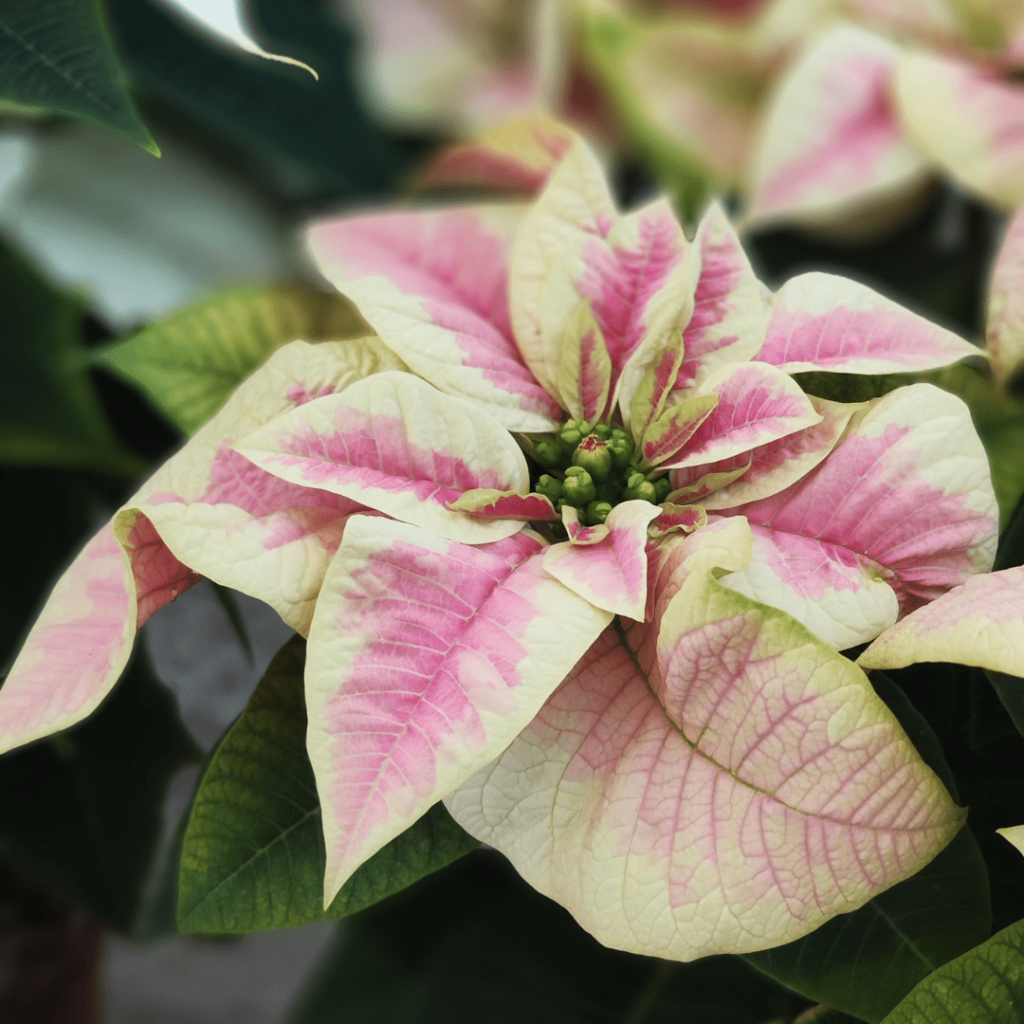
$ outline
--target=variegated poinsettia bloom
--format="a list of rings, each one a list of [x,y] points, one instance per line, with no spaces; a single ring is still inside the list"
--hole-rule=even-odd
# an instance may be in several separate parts
[[[591,151],[576,141],[530,207],[470,207],[352,217],[314,225],[310,243],[324,273],[353,298],[378,337],[315,345],[296,342],[278,351],[88,545],[57,586],[0,693],[0,733],[5,749],[58,730],[89,714],[117,680],[139,623],[202,575],[265,600],[307,637],[308,748],[320,794],[327,851],[325,901],[374,853],[441,799],[464,828],[507,855],[530,884],[562,904],[604,944],[674,959],[763,948],[795,939],[920,869],[953,837],[964,818],[859,669],[836,650],[876,637],[874,663],[901,657],[929,612],[947,627],[973,586],[987,587],[997,524],[986,458],[961,401],[925,384],[855,406],[809,398],[790,374],[811,369],[864,373],[937,367],[975,351],[963,341],[854,282],[816,272],[792,279],[773,296],[757,281],[726,217],[713,205],[689,241],[664,200],[620,215]]]
[[[1024,104],[1019,72],[1024,51],[1024,19],[1017,4],[993,0],[766,0],[747,3],[641,3],[636,0],[565,0],[561,5],[564,39],[574,41],[577,72],[590,81],[591,111],[603,109],[602,125],[614,123],[639,146],[648,162],[686,194],[731,187],[745,194],[747,223],[796,222],[870,234],[913,212],[938,171],[997,204],[1016,205],[1024,199],[1024,157],[1018,139]],[[505,139],[492,125],[454,155],[445,153],[435,171],[521,187],[531,176],[512,177],[505,165],[522,142],[521,132]],[[522,103],[504,107],[505,115],[538,107]],[[583,111],[561,103],[565,115],[578,120]],[[421,103],[430,91],[412,92]]]
[[[369,106],[384,120],[409,128],[461,133],[490,125],[513,116],[542,109],[566,110],[579,107],[570,97],[572,72],[567,72],[564,50],[567,6],[563,0],[350,0],[337,5],[343,15],[353,21],[361,36],[359,69],[362,89]]]
[[[506,121],[540,113],[561,117],[611,145],[621,140],[623,125],[629,134],[656,136],[658,149],[671,151],[671,161],[730,185],[741,179],[753,130],[755,101],[791,29],[806,30],[807,0],[801,0],[799,16],[756,18],[765,0],[350,0],[342,6],[361,34],[359,75],[366,100],[381,118],[403,126],[454,134],[464,142],[480,136],[484,143]]]
[[[981,198],[1008,208],[1024,202],[1024,87],[1019,74],[1024,66],[1024,7],[999,0],[849,0],[837,13],[853,20],[839,20],[812,39],[778,83],[764,117],[750,172],[750,218],[761,221],[795,219],[823,224],[873,211],[879,219],[891,220],[939,171]]]

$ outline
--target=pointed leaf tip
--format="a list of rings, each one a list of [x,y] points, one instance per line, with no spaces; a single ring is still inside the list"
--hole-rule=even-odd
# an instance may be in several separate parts
[[[179,13],[194,25],[215,36],[232,43],[244,50],[267,59],[299,67],[309,72],[316,81],[320,78],[313,68],[301,61],[291,57],[266,51],[255,41],[243,15],[243,0],[161,0],[164,4]]]

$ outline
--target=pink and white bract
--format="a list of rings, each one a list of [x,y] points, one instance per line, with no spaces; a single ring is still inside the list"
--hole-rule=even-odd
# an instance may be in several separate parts
[[[314,225],[309,244],[325,275],[354,300],[379,337],[281,348],[89,544],[58,585],[0,694],[0,731],[5,749],[66,727],[90,713],[118,679],[138,624],[202,575],[265,600],[307,638],[308,747],[322,804],[327,854],[326,903],[364,861],[441,799],[468,831],[505,853],[531,884],[562,904],[604,944],[671,959],[760,949],[795,939],[917,871],[950,840],[965,819],[860,671],[837,650],[876,638],[873,665],[955,627],[971,594],[998,578],[1015,594],[1015,577],[990,575],[997,516],[985,455],[961,401],[922,383],[856,406],[807,397],[791,375],[809,369],[870,373],[937,368],[976,350],[861,285],[825,274],[801,275],[771,296],[757,280],[723,211],[712,205],[689,241],[664,200],[621,215],[591,152],[576,140],[533,205],[453,208],[344,218]]]
[[[856,0],[844,14],[858,18],[858,26],[834,16],[832,27],[812,38],[778,83],[764,117],[751,168],[749,216],[758,221],[795,219],[817,224],[872,214],[876,220],[891,221],[937,170],[971,192],[1006,208],[1024,202],[1024,151],[1020,134],[1024,121],[1024,92],[1020,80],[1024,20],[1019,5],[987,0],[963,4],[939,0],[933,3],[879,3],[875,0]]]

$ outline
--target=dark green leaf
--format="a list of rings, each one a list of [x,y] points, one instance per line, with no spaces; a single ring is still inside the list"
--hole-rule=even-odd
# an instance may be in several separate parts
[[[899,387],[913,383],[918,378],[910,374],[883,374],[877,375],[840,373],[820,371],[794,374],[794,378],[806,393],[832,401],[848,403],[859,403],[879,397]]]
[[[984,675],[988,680],[1019,733],[1024,734],[1024,679],[993,670],[984,669]]]
[[[112,49],[97,0],[5,0],[0,7],[0,99],[86,118],[120,130],[157,156],[160,152],[137,114],[128,93],[125,78]]]
[[[939,778],[955,800],[959,800],[953,773],[945,759],[940,742],[925,718],[915,707],[903,689],[884,672],[877,670],[870,672],[870,681],[874,689],[897,719],[923,760]]]
[[[874,1023],[881,1020],[918,982],[936,968],[988,937],[992,925],[987,870],[971,831],[965,826],[950,845],[920,872],[877,897],[857,911],[836,918],[797,942],[746,957],[753,965],[810,998]],[[938,741],[924,717],[919,714],[898,685],[881,672],[871,672],[871,683],[898,719],[922,757],[955,797],[955,782]]]
[[[1000,536],[996,555],[992,571],[999,571],[1024,564],[1024,498],[1020,498]]]
[[[763,1024],[770,1020],[788,1020],[806,1004],[734,957],[719,956],[684,965],[606,949],[576,924],[567,911],[530,888],[498,853],[486,852],[464,860],[397,897],[347,921],[302,1003],[288,1019],[291,1024],[584,1024]]]
[[[992,472],[992,480],[999,506],[1002,526],[1007,525],[1024,491],[1024,460],[1020,457],[1024,442],[1024,400],[998,391],[990,377],[964,364],[958,364],[921,377],[962,398],[969,407],[974,424],[987,452]]]
[[[971,752],[978,752],[1009,739],[1019,739],[1021,734],[983,669],[973,667],[970,671],[969,691],[970,715],[967,724],[968,729],[966,738]]]
[[[299,58],[317,70],[320,81],[314,81],[307,71],[273,62],[222,45],[189,28],[154,0],[107,0],[112,29],[118,49],[137,84],[164,106],[216,135],[221,146],[230,141],[297,192],[340,194],[381,194],[393,190],[403,169],[401,157],[363,110],[352,69],[353,37],[338,18],[338,5],[325,3],[255,3],[250,6],[262,43],[271,51]]]
[[[142,387],[169,419],[190,435],[212,416],[241,381],[262,364],[275,349],[293,340],[322,341],[373,333],[346,299],[339,295],[319,293],[290,287],[244,289],[216,294],[98,354],[100,362]]]
[[[1003,837],[996,832],[996,828],[1011,827],[1024,822],[1024,778],[1007,773],[1003,777],[982,779],[961,784],[961,790],[969,804],[971,826],[986,864],[992,893],[993,929],[998,931],[1024,916],[1024,876],[1021,853]],[[1018,758],[1017,763],[1018,769],[1024,759]]]
[[[203,777],[190,816],[181,859],[178,918],[182,931],[237,933],[292,926],[346,916],[375,903],[463,856],[480,845],[454,823],[440,804],[365,863],[345,885],[327,910],[323,909],[324,848],[320,810],[313,773],[305,749],[306,719],[303,696],[304,641],[295,637],[275,657],[241,717],[217,748]]]
[[[1013,1024],[1024,1021],[1024,921],[1018,921],[975,948],[942,967],[921,982],[885,1019],[884,1024]]]
[[[143,652],[138,651],[126,675],[109,698],[94,715],[76,727],[0,758],[0,847],[25,868],[48,877],[68,894],[83,901],[105,922],[125,932],[134,926],[162,824],[161,804],[171,776],[199,754],[178,716],[175,698],[153,676]]]
[[[4,311],[4,329],[0,342],[0,462],[89,468],[132,476],[143,470],[144,464],[119,446],[108,426],[86,369],[81,364],[79,349],[82,309],[75,300],[50,288],[21,257],[0,246],[0,298]]]

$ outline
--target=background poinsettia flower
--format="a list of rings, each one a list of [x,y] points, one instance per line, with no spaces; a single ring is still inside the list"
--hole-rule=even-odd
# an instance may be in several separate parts
[[[765,87],[792,38],[807,33],[818,17],[804,9],[791,15],[762,2],[723,3],[625,0],[621,2],[562,0],[510,3],[506,0],[448,3],[429,0],[361,1],[344,6],[362,35],[362,84],[369,103],[383,120],[408,128],[462,138],[462,144],[430,166],[426,179],[432,183],[472,182],[530,192],[537,184],[519,159],[523,138],[517,131],[510,153],[500,135],[503,124],[527,116],[559,116],[609,146],[638,142],[665,178],[675,183],[710,181],[717,186],[741,183],[755,134],[756,112]]]
[[[543,126],[525,132],[517,118],[554,111],[609,142],[626,138],[663,179],[696,207],[704,195],[732,188],[744,194],[749,224],[793,222],[866,234],[884,230],[916,208],[938,171],[997,205],[1017,206],[1024,188],[1017,134],[1024,103],[1015,75],[1022,24],[1007,6],[988,1],[965,6],[943,0],[896,4],[875,0],[778,0],[758,5],[650,4],[593,0],[579,4],[549,5],[562,11],[539,36],[572,57],[572,66],[589,79],[590,109],[573,102],[571,91],[541,91],[537,72],[531,93],[471,121],[452,119],[448,130],[473,136],[433,162],[425,173],[428,184],[471,183],[530,193],[562,154]],[[387,5],[370,6],[408,41],[415,37],[386,13]],[[430,88],[404,89],[411,102],[430,103]],[[409,61],[377,61],[374,67],[409,67]],[[950,109],[961,112],[952,131],[947,117]]]
[[[987,346],[995,379],[1000,386],[1005,386],[1024,360],[1024,293],[1019,286],[1024,274],[1024,207],[1010,221],[992,269],[989,287],[986,334]]]
[[[871,214],[874,222],[890,223],[939,171],[982,198],[1001,206],[1017,206],[1024,197],[1024,156],[1017,138],[1024,114],[1024,92],[1016,78],[1013,45],[1021,30],[1001,4],[923,6],[912,19],[897,5],[859,3],[849,11],[861,24],[838,22],[808,42],[775,87],[766,110],[749,176],[750,218],[753,222],[792,220],[821,225]]]
[[[690,242],[663,200],[621,215],[593,154],[577,140],[531,206],[401,212],[330,221],[313,227],[310,241],[322,268],[356,303],[378,338],[282,348],[116,516],[60,582],[0,694],[0,713],[8,746],[47,734],[88,714],[118,677],[136,623],[201,574],[264,599],[309,639],[306,671],[307,743],[324,814],[326,903],[359,866],[443,798],[464,827],[506,853],[533,884],[564,904],[605,944],[680,959],[783,943],[862,903],[927,863],[957,831],[964,818],[858,669],[835,652],[834,622],[869,640],[898,617],[990,566],[996,516],[983,455],[959,401],[923,384],[849,410],[809,399],[790,374],[809,367],[857,372],[942,366],[975,351],[963,341],[863,287],[825,274],[797,277],[772,297],[758,284],[729,221],[713,206]],[[711,516],[698,501],[732,487]]]
[[[458,133],[470,131],[533,109],[557,109],[561,103],[562,45],[559,4],[539,2],[511,3],[506,0],[457,0],[451,3],[434,0],[400,0],[384,3],[360,0],[345,5],[345,13],[356,22],[363,39],[361,67],[362,87],[370,105],[382,119],[408,127]]]

